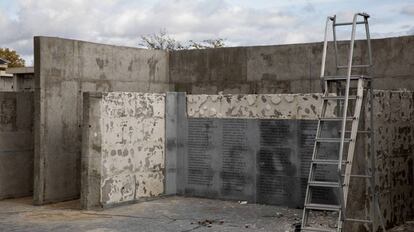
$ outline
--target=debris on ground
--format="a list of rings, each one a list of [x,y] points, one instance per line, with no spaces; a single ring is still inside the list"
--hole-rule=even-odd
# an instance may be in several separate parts
[[[414,230],[414,221],[406,221],[404,224],[393,228],[390,230],[388,231],[391,232],[413,232]]]
[[[277,218],[279,218],[283,217],[283,214],[279,212],[277,212],[276,215]]]

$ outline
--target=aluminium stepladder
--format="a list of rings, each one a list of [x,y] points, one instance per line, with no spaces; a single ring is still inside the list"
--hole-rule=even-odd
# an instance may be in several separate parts
[[[358,13],[354,15],[352,22],[344,23],[336,23],[336,16],[326,18],[326,23],[321,68],[321,81],[323,84],[323,104],[318,123],[312,158],[306,191],[301,229],[301,231],[332,231],[341,232],[345,221],[368,224],[371,224],[367,227],[372,229],[376,228],[375,222],[375,218],[378,217],[383,231],[385,231],[384,225],[379,205],[378,196],[376,190],[371,191],[371,203],[369,219],[355,219],[347,218],[346,209],[348,197],[349,186],[351,177],[360,178],[366,178],[371,189],[375,189],[375,168],[373,123],[372,86],[372,78],[366,75],[355,75],[353,69],[359,70],[368,69],[372,66],[372,56],[368,21],[369,15],[365,13]],[[370,152],[371,154],[368,163],[367,174],[359,175],[351,174],[352,166],[354,159],[356,145],[356,141],[358,133],[363,133],[370,136],[371,141]],[[356,28],[357,24],[365,24],[365,29],[369,64],[353,64],[353,60]],[[347,60],[347,65],[339,65],[338,48],[336,37],[336,26],[352,26],[351,39],[349,45],[349,50]],[[336,211],[338,218],[336,228],[324,228],[308,224],[309,214],[313,211]],[[333,31],[333,42],[335,54],[336,72],[338,75],[332,76],[326,76],[325,71],[327,47],[328,43],[327,39],[328,29],[331,22]],[[338,199],[338,204],[330,204],[313,202],[312,193],[322,188],[336,190]],[[359,122],[363,105],[367,98],[363,93],[368,91],[372,95],[369,99],[370,105],[370,123],[368,132],[359,130]],[[318,166],[325,166],[337,167],[337,177],[335,181],[329,180],[318,180],[315,175]],[[338,153],[333,159],[319,154],[323,144],[331,144],[333,143],[339,145]],[[339,136],[333,137],[328,135],[323,131],[327,129],[326,123],[338,122]],[[336,113],[327,112],[327,107],[331,102],[336,102],[337,106]],[[336,88],[336,92],[330,91],[333,84]],[[345,71],[345,74],[340,75],[341,70]],[[364,19],[358,21],[361,16]]]

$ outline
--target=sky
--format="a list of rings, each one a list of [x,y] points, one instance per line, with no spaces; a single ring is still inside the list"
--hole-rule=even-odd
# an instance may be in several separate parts
[[[391,37],[409,35],[414,35],[414,0],[268,0],[125,0],[0,0],[0,47],[12,48],[22,55],[28,65],[33,65],[33,36],[52,36],[110,44],[138,47],[141,35],[152,34],[164,30],[175,39],[182,41],[194,40],[199,41],[207,39],[224,38],[227,46],[240,46],[286,44],[322,41],[326,17],[332,15],[337,15],[337,21],[351,21],[354,12],[366,12],[370,14],[370,31],[373,38]],[[338,32],[340,39],[349,39],[349,30],[344,29]]]

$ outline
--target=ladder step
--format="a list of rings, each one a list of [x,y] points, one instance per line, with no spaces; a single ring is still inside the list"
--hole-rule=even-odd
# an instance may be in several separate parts
[[[334,205],[324,204],[308,203],[310,204],[306,204],[303,206],[307,209],[316,210],[335,211],[340,211],[341,207],[338,205]]]
[[[365,223],[372,223],[372,221],[370,220],[362,219],[358,219],[346,218],[345,220],[350,222]]]
[[[320,187],[335,188],[339,188],[340,186],[338,182],[319,181],[309,181],[308,184],[309,186],[314,187]]]
[[[353,25],[353,22],[347,22],[343,23],[335,23],[334,26],[344,26]],[[365,24],[365,21],[357,21],[356,24]]]
[[[347,80],[347,76],[323,76],[322,78],[327,81],[332,81],[343,80]],[[351,75],[350,78],[352,80],[357,80],[362,78],[363,79],[370,79],[370,77],[365,75]]]
[[[319,118],[320,121],[341,121],[344,119],[341,117],[322,117],[324,118]],[[346,119],[347,121],[351,121],[355,119],[354,117],[347,117]]]
[[[315,138],[316,142],[320,142],[333,143],[340,143],[341,141],[341,139],[339,138],[316,138],[316,140]],[[345,137],[344,142],[350,142],[351,140],[350,138],[346,138]]]
[[[335,165],[338,165],[339,161],[337,160],[330,160],[318,159],[314,159],[312,162],[312,163],[317,164]],[[342,160],[342,164],[345,165],[348,163],[348,162],[344,160],[343,162]]]
[[[323,96],[322,98],[325,100],[345,100],[345,96]],[[356,100],[357,98],[357,96],[349,96],[348,99],[351,100]]]
[[[368,64],[364,64],[362,65],[352,65],[352,68],[368,68],[372,66]],[[346,65],[342,66],[337,66],[338,69],[348,69],[348,66],[344,66]]]
[[[301,231],[309,231],[324,232],[335,232],[338,230],[334,229],[323,228],[309,227],[303,227],[302,226]]]
[[[358,130],[357,133],[365,134],[369,134],[372,132],[369,130]],[[345,133],[351,133],[351,131],[349,130],[345,130]],[[340,133],[341,133],[341,130],[337,131]]]

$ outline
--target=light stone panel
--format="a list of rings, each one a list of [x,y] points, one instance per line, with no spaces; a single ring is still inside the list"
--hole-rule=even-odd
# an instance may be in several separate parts
[[[154,197],[164,194],[165,145],[165,94],[155,94],[124,92],[103,93],[100,97],[97,117],[88,117],[92,120],[99,119],[99,126],[94,126],[93,122],[89,121],[89,126],[84,124],[84,129],[92,131],[89,136],[100,137],[100,145],[89,144],[83,152],[83,159],[87,159],[88,155],[99,150],[99,158],[92,161],[84,168],[88,169],[96,166],[95,162],[99,162],[97,170],[91,170],[90,173],[99,172],[99,190],[91,189],[93,184],[89,183],[90,188],[85,183],[82,187],[84,193],[82,197],[83,206],[87,208],[99,206],[104,207],[110,205],[114,205],[125,202],[137,201],[143,198]],[[88,191],[98,191],[99,194],[88,194]],[[89,195],[99,199],[88,199]],[[83,142],[88,141],[86,135]]]
[[[316,93],[314,94],[249,94],[241,95],[243,94],[207,95],[187,95],[187,113],[189,117],[202,118],[245,118],[268,119],[306,119],[313,120],[317,119],[320,114],[322,103],[322,94]],[[336,102],[328,102],[327,114],[332,116],[336,106]]]

